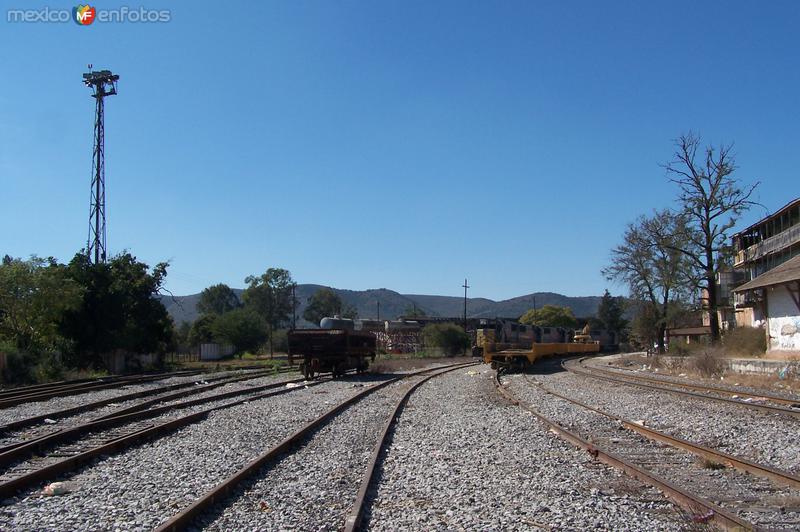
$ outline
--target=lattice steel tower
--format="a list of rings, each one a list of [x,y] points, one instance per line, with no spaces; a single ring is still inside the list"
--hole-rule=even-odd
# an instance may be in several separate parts
[[[94,131],[93,167],[92,172],[90,205],[89,232],[87,244],[87,257],[96,264],[106,261],[106,224],[105,191],[104,154],[104,97],[117,94],[116,83],[120,77],[107,70],[83,73],[83,80],[85,85],[93,90],[92,97],[96,99],[96,105]]]

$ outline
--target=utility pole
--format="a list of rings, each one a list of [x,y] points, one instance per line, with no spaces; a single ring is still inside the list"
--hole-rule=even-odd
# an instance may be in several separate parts
[[[467,330],[467,290],[469,287],[468,282],[467,284],[467,280],[465,277],[464,285],[462,285],[464,289],[464,311],[463,315],[464,321],[464,331],[466,334]]]
[[[92,96],[96,101],[94,132],[93,167],[91,185],[89,236],[87,242],[87,258],[95,264],[105,263],[107,254],[106,239],[105,181],[104,164],[104,97],[117,94],[116,83],[120,77],[107,70],[93,71],[83,74],[83,81],[86,86],[92,88],[93,92]],[[90,70],[92,65],[88,65]]]
[[[295,294],[297,283],[292,283],[291,287],[292,293],[291,291],[292,297],[292,330],[296,329],[296,304],[297,302]]]
[[[380,301],[377,301],[377,321],[380,321]]]

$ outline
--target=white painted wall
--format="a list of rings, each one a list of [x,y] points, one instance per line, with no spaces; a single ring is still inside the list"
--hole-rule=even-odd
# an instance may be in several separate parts
[[[794,302],[790,293],[786,287],[782,285],[767,288],[768,318],[769,341],[768,350],[773,351],[800,351],[800,310]]]

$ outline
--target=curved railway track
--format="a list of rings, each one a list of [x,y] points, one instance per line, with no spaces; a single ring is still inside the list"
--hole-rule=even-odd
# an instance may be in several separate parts
[[[770,400],[780,396],[761,395],[750,392],[738,391],[694,384],[686,384],[635,375],[624,375],[600,368],[583,365],[582,359],[577,361],[571,360],[562,362],[562,367],[566,370],[575,374],[621,384],[633,386],[645,389],[660,391],[708,401],[714,401],[736,406],[758,410],[764,412],[790,416],[800,419],[800,408],[795,408],[773,404],[746,401],[741,399],[722,396],[720,393],[753,399]],[[800,407],[797,403],[786,398],[779,398],[791,404]],[[689,389],[702,390],[709,393],[701,393],[701,391],[689,391]]]
[[[0,465],[6,468],[0,476],[0,498],[14,496],[18,491],[72,471],[98,456],[112,454],[146,439],[163,436],[181,427],[203,420],[212,412],[236,406],[247,402],[290,392],[304,387],[286,387],[305,382],[300,378],[217,394],[152,408],[150,403],[165,401],[165,397],[146,402],[141,408],[110,417],[106,416],[92,421],[64,428],[26,442],[8,445],[0,455]],[[170,416],[173,411],[226,400],[238,396],[246,397],[232,401],[224,402],[181,416]],[[329,381],[329,378],[306,383],[307,388]]]
[[[358,530],[369,487],[374,480],[374,474],[382,452],[389,439],[392,426],[397,419],[412,393],[431,378],[475,364],[475,362],[425,369],[395,377],[374,385],[333,406],[321,415],[297,430],[277,444],[257,457],[158,527],[157,531],[176,531],[188,529],[202,516],[213,511],[216,504],[224,503],[231,493],[266,466],[276,461],[285,453],[296,451],[324,425],[362,399],[403,379],[429,374],[407,389],[393,409],[375,446],[353,505],[349,515],[342,517],[346,530]],[[341,528],[342,524],[331,524],[331,528]]]
[[[724,528],[743,529],[796,529],[800,524],[800,508],[786,508],[780,501],[798,501],[800,479],[790,473],[745,460],[656,431],[560,394],[537,384],[534,388],[554,399],[553,403],[537,400],[538,409],[520,400],[497,378],[496,383],[498,391],[508,400],[533,413],[564,439],[586,450],[594,457],[660,489],[671,498],[694,514],[696,519],[713,521]],[[733,467],[748,474],[719,469],[697,461],[695,455],[714,463]],[[576,406],[581,410],[577,413],[562,409],[565,405],[569,407]]]

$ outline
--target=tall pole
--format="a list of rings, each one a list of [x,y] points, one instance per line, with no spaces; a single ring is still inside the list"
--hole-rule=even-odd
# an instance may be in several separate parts
[[[377,301],[377,321],[380,321],[380,301]]]
[[[295,292],[297,284],[293,282],[291,286],[292,292],[292,330],[296,329],[296,299]]]
[[[106,70],[83,73],[84,84],[93,90],[92,96],[96,101],[94,128],[94,139],[92,170],[89,227],[89,235],[87,241],[87,259],[95,264],[104,263],[107,257],[105,191],[104,152],[104,97],[116,94],[116,83],[120,77]]]
[[[467,284],[467,280],[465,277],[464,285],[462,285],[464,289],[464,310],[463,314],[464,324],[464,328],[465,334],[467,331],[467,290],[469,287],[468,282]]]

